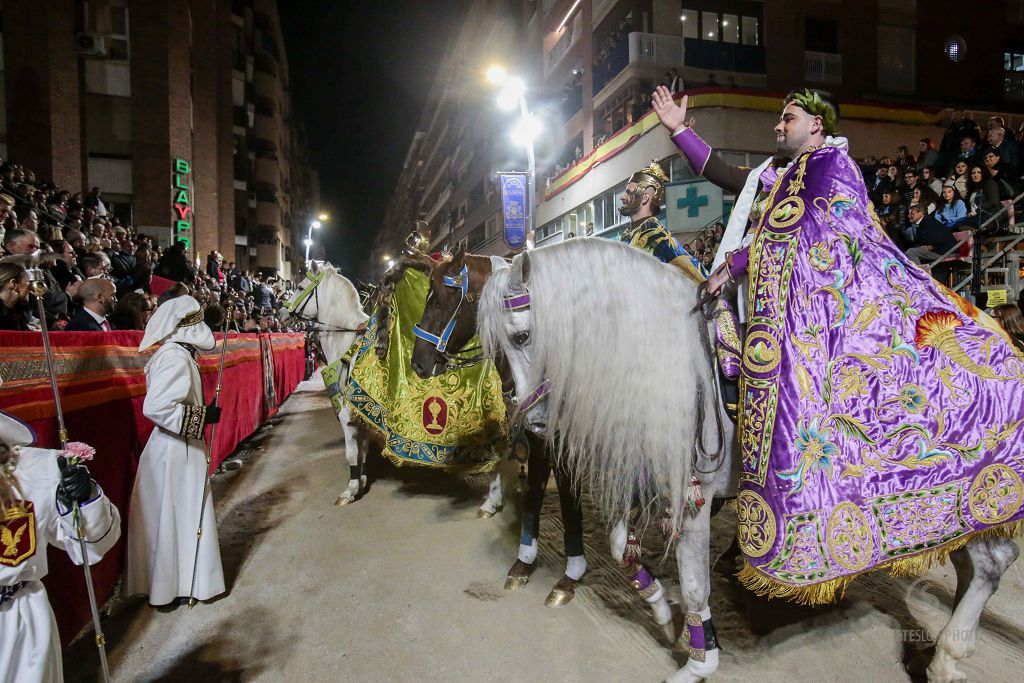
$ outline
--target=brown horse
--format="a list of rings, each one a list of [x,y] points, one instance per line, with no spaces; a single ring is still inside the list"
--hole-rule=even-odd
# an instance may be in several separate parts
[[[434,376],[451,368],[482,360],[478,348],[467,348],[476,333],[479,296],[494,268],[504,265],[501,259],[465,253],[461,248],[451,260],[436,263],[430,272],[430,287],[423,316],[415,332],[417,336],[412,353],[412,368],[422,378]],[[529,431],[523,433],[528,447],[527,493],[525,499],[518,558],[509,570],[505,586],[507,590],[515,590],[526,585],[535,565],[541,508],[548,480],[553,468],[560,499],[560,507],[565,530],[566,571],[549,593],[546,604],[553,607],[566,604],[574,597],[576,585],[586,571],[582,530],[582,507],[578,487],[574,485],[572,475],[557,462],[544,439]],[[660,583],[646,569],[623,559],[627,542],[636,543],[636,535],[621,522],[612,532],[613,555],[627,570],[627,578],[651,607],[657,622],[664,627],[669,638],[673,638],[671,611]],[[496,363],[506,395],[514,395],[514,382],[505,358],[496,358]]]

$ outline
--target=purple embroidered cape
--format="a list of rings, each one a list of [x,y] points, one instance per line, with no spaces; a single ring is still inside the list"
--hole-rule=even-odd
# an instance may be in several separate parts
[[[760,594],[816,603],[831,602],[859,572],[884,567],[897,574],[919,573],[979,532],[1012,534],[1024,514],[1024,359],[995,321],[915,267],[884,234],[870,205],[859,170],[843,150],[825,147],[804,155],[776,181],[749,250],[748,322],[740,389],[741,491],[738,500],[738,539],[746,560],[740,581]]]

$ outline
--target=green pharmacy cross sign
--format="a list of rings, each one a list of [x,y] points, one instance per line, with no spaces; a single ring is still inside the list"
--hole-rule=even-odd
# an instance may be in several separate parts
[[[677,201],[677,208],[681,210],[686,209],[689,217],[693,218],[698,216],[701,208],[709,205],[709,197],[699,193],[697,187],[691,186],[686,188],[686,193],[684,197],[680,197]]]
[[[172,191],[174,196],[173,205],[173,233],[172,242],[184,242],[187,251],[191,251],[193,238],[192,195],[190,180],[191,167],[187,160],[175,158],[173,164],[173,176]]]

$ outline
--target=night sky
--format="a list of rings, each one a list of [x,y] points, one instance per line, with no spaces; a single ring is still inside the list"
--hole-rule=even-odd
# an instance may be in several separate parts
[[[356,275],[365,273],[368,250],[384,214],[437,69],[451,41],[457,37],[470,0],[336,2],[332,0],[288,0],[278,4],[289,64],[294,114],[306,125],[313,164],[320,174],[321,202],[333,219],[315,239],[324,239],[329,260]]]

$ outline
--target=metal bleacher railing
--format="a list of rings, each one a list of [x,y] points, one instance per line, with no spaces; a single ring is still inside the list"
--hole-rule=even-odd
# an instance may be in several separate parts
[[[958,293],[971,284],[970,294],[975,304],[984,307],[981,297],[984,290],[983,278],[1003,275],[1003,283],[989,283],[989,288],[1000,288],[1008,290],[1009,300],[1014,301],[1020,296],[1020,270],[1021,260],[1018,245],[1024,242],[1024,224],[1015,222],[1015,214],[1024,207],[1024,193],[1020,193],[1012,200],[1004,202],[1003,207],[980,224],[978,228],[959,241],[956,246],[940,256],[935,263],[940,264],[956,258],[965,244],[972,243],[970,254],[971,272],[953,286],[952,290]],[[994,246],[994,253],[985,254],[986,245]]]

